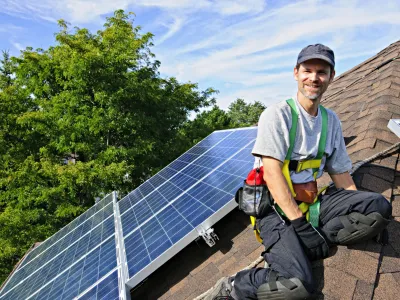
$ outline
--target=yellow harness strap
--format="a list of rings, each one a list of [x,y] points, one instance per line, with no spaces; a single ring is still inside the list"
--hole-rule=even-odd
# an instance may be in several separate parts
[[[315,205],[319,205],[319,203],[316,203],[320,194],[324,192],[328,187],[327,185],[319,190],[317,195],[314,200],[314,204],[310,204],[302,202],[299,206],[300,210],[304,213],[306,213],[306,218],[309,222],[310,218],[310,206]],[[254,233],[256,238],[258,242],[262,243],[262,238],[261,238],[259,230],[256,227],[256,218],[252,216],[250,216],[251,223],[254,229]],[[282,212],[279,208],[281,214],[283,214],[284,216],[283,210]]]
[[[258,242],[262,243],[262,240],[260,236],[259,231],[256,227],[256,218],[254,216],[250,216],[251,223],[254,229],[254,233],[256,238]]]

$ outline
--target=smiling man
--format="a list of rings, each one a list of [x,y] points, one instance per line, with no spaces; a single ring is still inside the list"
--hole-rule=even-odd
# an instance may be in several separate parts
[[[259,121],[257,138],[252,153],[262,161],[264,172],[263,176],[271,195],[271,202],[266,214],[257,218],[256,225],[265,248],[263,255],[270,268],[259,268],[238,272],[235,277],[222,280],[216,287],[214,297],[229,294],[235,299],[304,299],[310,297],[315,290],[310,261],[326,258],[329,254],[329,246],[337,244],[349,245],[377,236],[387,226],[393,208],[381,194],[358,191],[349,172],[352,166],[351,161],[347,153],[343,137],[340,120],[334,112],[320,105],[321,98],[334,78],[335,59],[333,51],[324,45],[318,44],[306,47],[300,52],[294,72],[294,77],[298,84],[298,90],[295,97],[268,107],[262,114]],[[328,172],[336,186],[317,198],[318,193],[316,179],[323,175],[324,170]],[[310,207],[313,211],[312,223],[306,217]],[[315,213],[314,199],[318,199],[319,212]]]

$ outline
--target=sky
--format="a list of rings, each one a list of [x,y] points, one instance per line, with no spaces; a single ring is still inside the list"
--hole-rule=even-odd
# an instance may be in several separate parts
[[[101,29],[107,17],[117,9],[134,12],[134,25],[141,25],[142,33],[151,32],[154,36],[152,51],[161,62],[160,73],[162,77],[174,76],[181,82],[196,82],[201,90],[211,87],[219,91],[216,97],[218,106],[226,110],[236,98],[242,98],[248,102],[259,101],[267,105],[287,99],[296,92],[296,83],[293,77],[293,68],[300,50],[309,44],[322,43],[333,49],[336,57],[336,75],[340,74],[371,57],[400,38],[400,1],[368,1],[334,0],[330,1],[314,0],[294,1],[274,0],[75,0],[0,0],[0,50],[7,50],[16,57],[27,46],[44,49],[56,44],[54,33],[59,30],[56,20],[63,19],[71,23],[71,29],[75,26],[87,28],[93,32]]]

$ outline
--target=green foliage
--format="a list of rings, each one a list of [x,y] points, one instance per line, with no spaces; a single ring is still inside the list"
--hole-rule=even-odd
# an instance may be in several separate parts
[[[253,126],[258,123],[259,118],[261,114],[266,107],[260,102],[256,101],[252,104],[248,104],[242,99],[239,98],[229,106],[228,115],[231,119],[234,127],[244,127]]]
[[[205,111],[197,115],[196,118],[191,121],[186,122],[184,126],[180,131],[180,134],[177,139],[180,140],[180,145],[184,145],[185,148],[188,145],[193,145],[197,143],[216,130],[220,130],[232,128],[232,124],[231,120],[225,111],[221,109],[217,106],[213,106],[211,110]],[[181,153],[187,150],[182,147],[177,152]]]
[[[0,72],[0,153],[1,157],[0,178],[0,281],[4,280],[13,266],[33,242],[45,239],[92,205],[95,197],[117,190],[123,194],[132,189],[174,158],[183,146],[168,149],[180,135],[190,115],[214,103],[214,89],[199,91],[195,83],[180,83],[174,78],[160,78],[158,70],[160,63],[150,51],[152,34],[140,34],[140,27],[134,27],[130,16],[120,10],[107,20],[103,29],[94,34],[85,29],[75,28],[72,32],[65,21],[59,21],[60,30],[56,35],[57,44],[47,49],[26,48],[19,57],[9,57],[8,53],[3,53]]]

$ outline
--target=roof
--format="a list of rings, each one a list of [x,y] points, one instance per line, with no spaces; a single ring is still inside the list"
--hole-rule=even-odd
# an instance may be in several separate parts
[[[364,159],[385,149],[391,145],[399,142],[399,138],[390,131],[386,126],[391,118],[400,118],[400,40],[383,50],[376,55],[339,76],[333,82],[325,94],[321,103],[326,107],[335,111],[342,122],[342,127],[344,136],[348,142],[347,147],[347,151],[354,162]]]
[[[314,276],[318,284],[318,299],[397,299],[400,292],[400,174],[399,147],[363,165],[353,176],[358,188],[382,193],[392,203],[394,220],[389,225],[389,245],[383,246],[372,241],[352,246],[340,246],[332,249],[333,257],[313,263]],[[386,126],[391,118],[400,118],[400,58],[400,41],[392,44],[374,56],[336,78],[325,94],[322,104],[336,112],[342,122],[342,126],[347,148],[353,163],[362,161],[384,150],[400,141]],[[249,220],[243,213],[234,210],[213,227],[221,240],[211,249],[201,241],[192,243],[148,278],[144,283],[131,293],[133,299],[193,299],[208,290],[223,276],[229,276],[241,270],[259,257],[263,248],[254,238]],[[320,182],[326,182],[330,178],[324,177]]]

